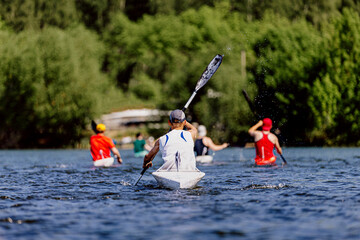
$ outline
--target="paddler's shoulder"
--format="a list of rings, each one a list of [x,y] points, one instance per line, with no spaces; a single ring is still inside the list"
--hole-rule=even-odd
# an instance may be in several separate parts
[[[274,143],[277,139],[277,136],[274,134],[270,132],[268,136],[269,140],[270,140]]]
[[[254,137],[257,136],[262,136],[263,134],[263,132],[258,130],[254,130],[256,131],[249,131],[249,134]]]
[[[98,133],[98,134],[91,136],[91,139],[101,139],[99,138],[110,139],[110,140],[112,139],[106,136],[102,133]]]

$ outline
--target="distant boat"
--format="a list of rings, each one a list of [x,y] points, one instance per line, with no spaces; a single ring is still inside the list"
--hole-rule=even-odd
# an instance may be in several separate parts
[[[114,162],[114,158],[112,157],[108,158],[105,158],[100,160],[94,161],[93,162],[94,166],[97,167],[108,167],[112,166]]]
[[[209,163],[213,161],[213,156],[211,155],[198,155],[200,156],[196,156],[196,162],[201,163]]]

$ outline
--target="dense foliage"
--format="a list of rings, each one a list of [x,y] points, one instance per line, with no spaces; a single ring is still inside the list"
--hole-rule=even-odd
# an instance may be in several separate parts
[[[0,137],[3,147],[28,147],[44,146],[53,147],[73,144],[81,138],[81,132],[87,124],[90,116],[99,111],[101,101],[103,97],[111,87],[109,82],[99,70],[103,52],[102,46],[95,35],[82,27],[78,27],[64,31],[52,28],[47,28],[40,32],[24,31],[19,34],[1,32],[0,39],[1,43],[0,52],[2,59],[0,67],[0,116],[2,120],[0,124]]]
[[[167,109],[181,108],[192,93],[196,82],[207,65],[216,54],[224,54],[224,60],[218,71],[196,97],[188,112],[189,119],[208,126],[209,134],[217,141],[229,141],[234,144],[242,144],[248,140],[247,128],[261,117],[271,117],[287,144],[348,145],[360,145],[358,137],[360,130],[358,107],[360,103],[359,87],[360,29],[360,3],[352,0],[320,0],[316,1],[276,0],[265,1],[259,0],[191,0],[187,1],[165,0],[28,0],[18,1],[0,0],[0,115],[2,119],[0,126],[1,147],[59,147],[74,144],[79,141],[90,119],[115,109],[146,106]],[[242,95],[244,88],[255,103],[257,115],[253,115]]]

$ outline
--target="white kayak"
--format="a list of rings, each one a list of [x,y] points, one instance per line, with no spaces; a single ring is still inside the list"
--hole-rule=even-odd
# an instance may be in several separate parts
[[[201,156],[196,156],[196,162],[201,163],[209,163],[213,161],[213,156],[211,155],[199,155]]]
[[[94,161],[93,162],[94,166],[97,167],[108,167],[112,166],[114,162],[114,158],[110,157],[111,158],[106,158]]]
[[[173,171],[164,171],[158,170],[152,173],[153,176],[156,180],[160,186],[171,189],[183,189],[194,188],[197,184],[205,175],[206,174],[202,172],[197,169],[196,170],[198,171],[179,171],[181,172]]]

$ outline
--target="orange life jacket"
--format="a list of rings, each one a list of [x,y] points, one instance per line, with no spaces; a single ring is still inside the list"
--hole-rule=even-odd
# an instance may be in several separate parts
[[[91,154],[93,158],[93,161],[100,160],[102,159],[111,157],[111,153],[110,149],[114,147],[115,147],[115,145],[112,140],[112,139],[101,134],[96,134],[98,135],[91,136],[90,141],[90,148]]]

